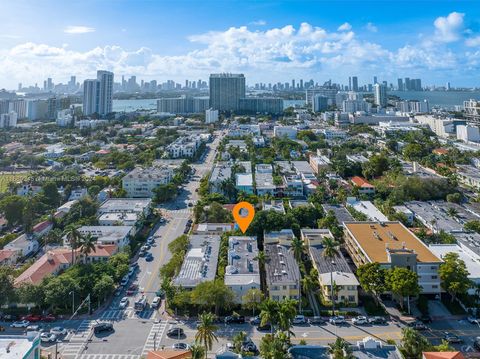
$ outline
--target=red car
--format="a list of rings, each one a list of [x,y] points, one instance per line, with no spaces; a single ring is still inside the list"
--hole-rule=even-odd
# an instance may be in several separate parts
[[[54,315],[50,314],[47,315],[42,317],[42,321],[48,322],[52,322],[56,321],[56,317]]]
[[[20,319],[25,320],[26,320],[30,322],[38,322],[42,320],[42,317],[39,315],[30,314],[25,316],[24,316]]]
[[[138,284],[132,284],[128,289],[126,292],[127,295],[130,296],[134,295],[137,291],[138,289]]]

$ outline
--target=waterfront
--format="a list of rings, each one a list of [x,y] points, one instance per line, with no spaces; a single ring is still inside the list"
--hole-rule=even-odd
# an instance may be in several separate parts
[[[455,105],[459,105],[463,106],[463,102],[470,99],[480,99],[480,91],[411,91],[392,91],[388,93],[397,96],[405,100],[415,100],[422,101],[426,99],[429,103],[431,107],[434,106],[442,107],[452,109]]]

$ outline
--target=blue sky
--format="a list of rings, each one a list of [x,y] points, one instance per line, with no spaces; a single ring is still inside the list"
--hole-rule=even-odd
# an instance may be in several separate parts
[[[35,0],[0,1],[0,13],[5,14],[0,25],[0,87],[14,88],[18,82],[28,83],[39,82],[50,75],[56,82],[65,81],[71,73],[81,79],[94,76],[96,68],[112,69],[117,76],[132,75],[146,79],[182,81],[186,78],[206,78],[211,71],[245,72],[249,83],[260,81],[288,81],[293,78],[313,79],[320,82],[330,79],[346,84],[349,75],[358,75],[361,84],[370,82],[373,75],[393,83],[397,77],[421,77],[425,84],[444,84],[447,80],[458,86],[477,86],[480,67],[480,6],[477,1],[259,1],[209,0],[185,1],[103,0],[63,1]]]

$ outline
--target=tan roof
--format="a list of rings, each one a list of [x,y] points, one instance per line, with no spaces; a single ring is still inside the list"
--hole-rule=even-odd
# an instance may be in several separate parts
[[[5,250],[0,250],[0,262],[1,262],[12,257],[15,253],[15,251],[13,250],[3,249]]]
[[[388,263],[387,248],[392,249],[406,249],[415,251],[418,261],[427,263],[438,262],[442,262],[428,248],[426,245],[404,226],[399,222],[344,222],[345,227],[360,246],[372,262]]]
[[[457,351],[458,352],[423,352],[423,357],[426,359],[463,359],[465,358],[462,353]]]
[[[168,350],[156,351],[152,351],[148,352],[147,357],[147,359],[188,359],[192,357],[191,352],[190,350],[186,351],[175,350],[171,350],[167,349]]]
[[[15,279],[14,283],[17,287],[24,283],[35,284],[39,283],[48,275],[53,274],[58,272],[61,266],[69,267],[72,261],[72,253],[70,248],[57,248],[49,251],[41,257]],[[90,253],[88,257],[109,257],[117,252],[117,245],[96,245],[95,250]],[[80,249],[76,249],[76,253],[77,259],[80,254]]]

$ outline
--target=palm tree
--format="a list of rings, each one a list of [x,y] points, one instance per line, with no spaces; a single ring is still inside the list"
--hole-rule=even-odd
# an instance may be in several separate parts
[[[267,299],[260,305],[261,313],[260,311],[261,325],[263,326],[269,323],[271,326],[271,333],[274,334],[274,327],[277,325],[279,317],[279,303],[271,299]]]
[[[331,355],[333,359],[348,359],[353,358],[352,353],[351,355],[351,350],[347,342],[343,338],[339,337],[337,337],[336,341],[333,343],[329,343],[328,346],[329,346],[328,351]]]
[[[298,301],[291,299],[286,299],[279,303],[278,318],[279,316],[279,326],[280,330],[286,333],[289,340],[292,334],[295,335],[291,330],[293,325],[293,321],[297,313],[297,309]]]
[[[96,240],[93,238],[91,234],[87,234],[87,235],[81,238],[79,249],[80,247],[80,252],[87,258],[90,253],[95,251]]]
[[[207,358],[208,352],[210,350],[212,350],[213,342],[214,340],[218,342],[218,339],[214,332],[219,328],[214,324],[214,314],[205,312],[198,317],[200,322],[197,328],[197,332],[195,336],[195,342],[204,346],[205,352],[205,359]]]
[[[451,207],[447,209],[447,213],[450,217],[454,218],[458,215],[458,211],[455,208]]]
[[[71,249],[72,253],[72,266],[75,262],[75,251],[78,247],[81,239],[81,235],[76,227],[71,226],[66,229],[65,234],[66,237],[69,242]]]
[[[331,288],[332,311],[334,315],[335,313],[335,297],[334,293],[333,272],[333,263],[334,265],[333,258],[340,254],[339,253],[338,246],[339,244],[334,238],[330,237],[324,237],[322,244],[323,244],[323,249],[322,256],[332,261],[332,271],[330,272],[331,276]]]
[[[296,237],[294,237],[291,242],[291,249],[293,252],[294,256],[296,260],[299,264],[302,263],[302,258],[305,251],[304,241]]]
[[[242,331],[238,332],[233,338],[233,342],[234,348],[236,353],[240,354],[242,351],[242,346],[247,336],[246,332]]]
[[[191,358],[194,359],[203,359],[205,356],[205,350],[203,346],[196,344],[194,344],[190,346]]]

